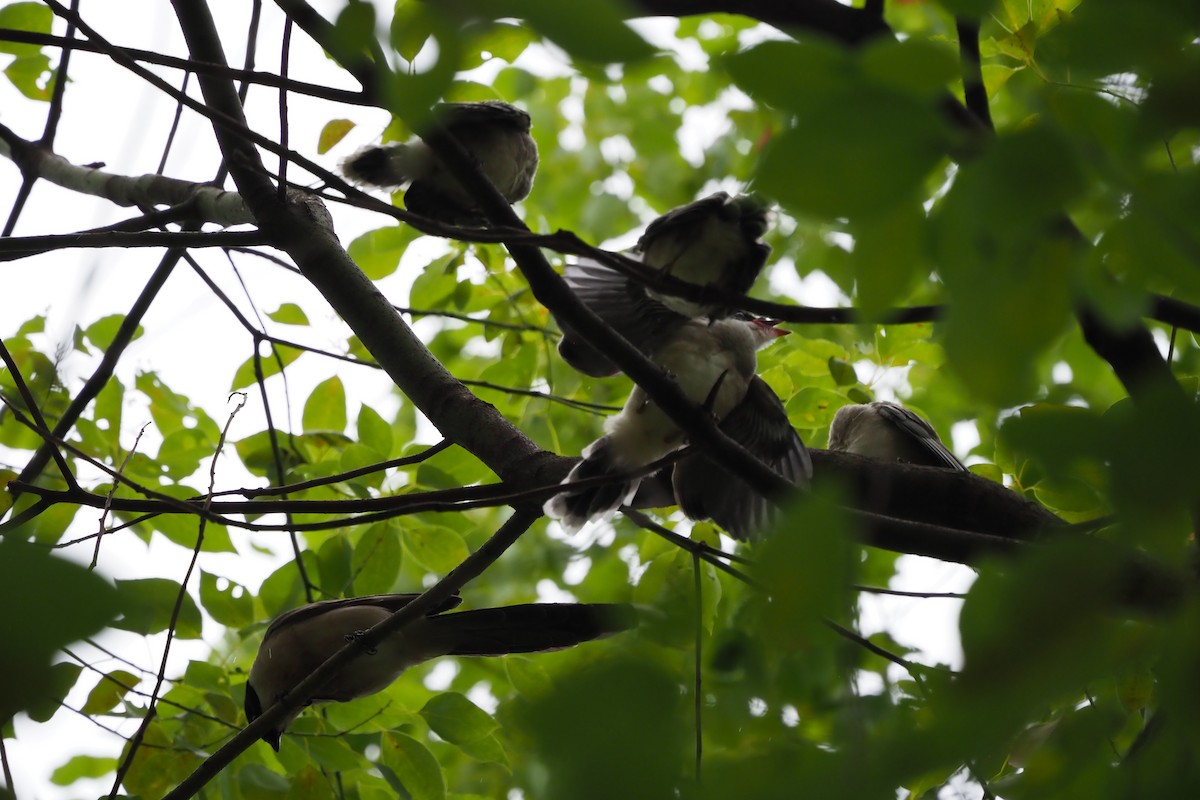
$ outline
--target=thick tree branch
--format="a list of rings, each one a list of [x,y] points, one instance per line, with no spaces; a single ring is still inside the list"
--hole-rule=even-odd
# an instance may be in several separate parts
[[[1159,351],[1150,332],[1138,324],[1123,330],[1114,330],[1092,309],[1085,306],[1076,311],[1085,340],[1095,352],[1109,364],[1135,403],[1147,400],[1146,394],[1161,389],[1179,410],[1192,406]]]
[[[648,16],[664,16],[679,17],[704,14],[723,13],[742,15],[767,23],[788,32],[801,31],[822,34],[849,44],[858,44],[880,35],[891,35],[890,30],[880,16],[863,9],[853,8],[833,0],[634,0],[632,6]]]
[[[97,233],[90,232],[22,237],[7,237],[0,240],[0,262],[15,260],[42,253],[77,248],[113,248],[128,249],[145,247],[162,248],[244,247],[269,244],[268,237],[256,231],[212,232],[189,231],[183,232],[165,231],[124,232],[117,231]]]
[[[197,220],[229,226],[253,222],[240,195],[213,186],[156,175],[131,177],[112,174],[97,168],[76,165],[35,143],[24,140],[0,123],[0,154],[10,157],[23,171],[75,192],[101,197],[123,207],[169,205],[173,206],[188,205]]]
[[[1065,525],[1062,519],[1042,507],[1000,484],[970,472],[960,472],[898,462],[883,462],[849,453],[813,450],[814,472],[820,480],[840,481],[850,488],[857,501],[854,506],[865,511],[911,521],[1017,540],[1034,540]]]

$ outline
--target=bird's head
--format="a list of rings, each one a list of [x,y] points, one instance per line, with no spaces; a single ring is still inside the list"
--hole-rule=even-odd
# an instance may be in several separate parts
[[[248,724],[253,722],[261,716],[264,710],[261,699],[252,684],[248,682],[245,688],[245,695],[244,708]],[[273,729],[264,732],[260,738],[267,743],[277,752],[280,748],[282,729]]]

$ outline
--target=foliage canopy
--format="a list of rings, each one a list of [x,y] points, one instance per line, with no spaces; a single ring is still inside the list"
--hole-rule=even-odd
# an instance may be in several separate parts
[[[811,2],[455,2],[339,3],[323,18],[302,0],[250,5],[214,28],[206,2],[173,0],[185,43],[173,51],[92,31],[115,28],[49,0],[0,7],[0,47],[11,86],[46,110],[0,124],[4,149],[21,171],[1,249],[5,273],[86,247],[139,248],[162,258],[129,310],[78,321],[62,348],[33,306],[5,323],[0,392],[0,630],[8,655],[0,669],[0,717],[10,741],[16,712],[43,724],[78,697],[81,712],[130,738],[102,756],[63,750],[54,782],[115,778],[128,797],[192,796],[199,775],[209,796],[382,798],[557,797],[1075,797],[1195,796],[1199,786],[1200,608],[1195,599],[1200,301],[1200,6],[1191,0],[868,0],[862,8]],[[716,190],[752,187],[777,202],[768,270],[752,297],[775,303],[797,333],[760,356],[760,368],[816,457],[817,483],[763,542],[740,547],[755,585],[624,517],[573,540],[539,519],[462,592],[475,608],[553,597],[640,603],[655,610],[640,632],[548,655],[424,664],[379,695],[301,715],[278,754],[254,744],[225,766],[208,758],[241,727],[245,675],[268,619],[307,600],[428,588],[476,553],[502,525],[529,513],[630,392],[629,379],[586,380],[557,358],[549,281],[518,234],[440,230],[346,187],[329,168],[358,139],[405,140],[437,101],[499,98],[530,112],[542,158],[533,193],[516,209],[554,265],[595,245],[620,250],[654,216]],[[128,66],[130,83],[168,76],[155,90],[207,127],[223,158],[217,183],[238,195],[185,197],[168,180],[147,176],[133,188],[52,156],[59,111],[72,105],[71,72],[101,59]],[[820,453],[837,408],[897,391],[989,479],[1060,517],[1033,542],[951,477]],[[885,631],[862,635],[860,595],[889,585],[905,552],[967,562],[979,572],[961,612],[962,665],[925,664]],[[248,335],[193,369],[242,398],[256,429],[228,428],[227,417],[130,355],[130,345],[163,335],[147,318],[168,278],[186,271],[231,313],[179,318],[199,341],[224,328]],[[51,239],[18,236],[27,188],[47,182],[144,211],[126,224],[86,233],[60,218]],[[215,643],[206,659],[121,664],[75,642],[111,630]],[[179,574],[146,562],[137,577],[103,580],[103,551],[115,537],[170,542],[190,557]],[[319,187],[335,231],[372,221],[342,250],[315,210],[272,190],[281,173],[295,186]],[[864,515],[856,480],[879,473],[921,488]],[[271,573],[235,580],[227,555],[288,549],[295,553]],[[666,508],[654,518],[700,543],[722,547],[713,525],[688,523]],[[315,42],[333,59],[317,68],[280,55]],[[321,122],[301,130],[279,114],[281,96]],[[63,124],[131,130],[137,120],[116,114]],[[221,53],[249,52],[245,72],[214,67]],[[414,322],[373,300],[370,279]],[[203,90],[180,92],[181,66]],[[364,390],[383,370],[389,391]]]

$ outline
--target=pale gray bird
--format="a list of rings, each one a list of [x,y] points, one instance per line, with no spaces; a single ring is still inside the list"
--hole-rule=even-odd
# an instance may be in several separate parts
[[[908,409],[890,401],[877,401],[867,404],[844,406],[838,410],[831,425],[829,437],[829,449],[849,452],[871,458],[966,471],[966,467],[945,446],[929,423]]]
[[[634,607],[621,604],[528,604],[444,614],[462,601],[457,595],[446,600],[428,616],[413,621],[335,675],[309,702],[344,702],[383,690],[410,667],[439,656],[491,656],[559,650],[636,626]],[[251,723],[345,645],[419,596],[415,594],[389,594],[317,602],[288,611],[275,618],[265,633],[246,685],[245,714]],[[297,708],[274,729],[260,737],[278,751],[282,733],[303,709]]]
[[[768,321],[740,314],[714,322],[704,318],[686,320],[649,352],[650,359],[667,371],[691,400],[708,408],[718,420],[727,420],[750,396],[753,406],[742,411],[747,414],[761,406],[761,390],[774,394],[756,376],[756,351],[788,333]],[[606,434],[583,450],[583,460],[573,468],[564,483],[597,477],[614,477],[639,470],[687,444],[683,430],[636,385],[621,412],[605,421]],[[560,521],[566,530],[576,532],[590,519],[608,518],[637,491],[642,478],[634,477],[584,489],[566,489],[546,502],[545,512]],[[781,404],[768,413],[783,412]],[[797,435],[793,442],[804,448]],[[782,422],[790,428],[784,412]],[[797,459],[806,460],[807,452]]]
[[[352,181],[383,187],[396,187],[409,183],[404,200],[408,211],[454,224],[475,224],[483,221],[475,200],[450,173],[423,139],[449,132],[475,159],[480,169],[511,204],[524,199],[531,190],[538,163],[538,149],[530,133],[532,119],[524,110],[500,101],[440,104],[433,109],[433,123],[422,135],[407,142],[367,147],[342,162],[342,173]]]
[[[732,197],[723,191],[672,210],[652,221],[633,249],[645,264],[667,276],[698,286],[710,286],[738,294],[744,294],[752,287],[772,248],[759,240],[769,227],[766,209],[756,198],[746,195]],[[706,317],[718,319],[729,315],[733,310],[721,302],[704,303],[685,299],[648,285],[646,292],[653,298],[686,317]]]

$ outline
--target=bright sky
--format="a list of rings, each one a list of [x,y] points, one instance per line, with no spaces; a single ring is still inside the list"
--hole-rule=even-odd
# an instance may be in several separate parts
[[[129,386],[138,371],[152,370],[223,424],[232,407],[227,398],[229,368],[212,369],[213,362],[237,364],[249,355],[248,337],[187,266],[178,266],[143,325],[149,334],[132,345],[117,374]],[[127,311],[159,259],[154,251],[74,250],[0,264],[0,336],[10,336],[29,316],[46,314],[48,341],[68,346],[75,326]],[[167,98],[102,57],[77,52],[55,150],[74,163],[105,162],[112,173],[132,175],[155,171],[175,107]],[[6,742],[19,798],[50,800],[108,793],[111,780],[76,783],[67,788],[52,786],[49,775],[70,753],[117,756],[122,740],[81,716],[63,709],[46,725],[17,718],[17,739]],[[386,113],[293,96],[290,107],[291,146],[332,170],[342,157],[377,137],[389,120]],[[961,657],[955,635],[958,601],[865,598],[861,628],[869,634],[886,626],[900,642],[923,648],[925,661],[957,664]],[[137,214],[42,182],[35,188],[15,234],[59,233],[105,225]],[[113,42],[178,55],[185,51],[169,4],[157,0],[121,0],[118,13],[105,20],[90,2],[81,4],[86,18]],[[237,263],[250,296],[300,303],[310,318],[324,322],[304,340],[337,351],[347,332],[317,293],[300,279],[258,260],[244,259]],[[158,540],[148,548],[130,537],[109,537],[103,546],[98,569],[111,578],[139,578],[155,575],[182,576],[189,552]],[[211,179],[219,162],[207,124],[187,113],[167,165],[168,175],[199,181]],[[278,552],[274,558],[256,552],[238,535],[239,555],[205,556],[210,569],[254,588],[284,558],[283,539],[255,538],[255,546],[272,545]],[[893,587],[925,591],[963,591],[971,580],[971,571],[924,559],[907,558]],[[28,140],[40,137],[47,106],[24,99],[6,81],[0,80],[0,120]],[[353,88],[299,30],[292,39],[291,77]],[[395,407],[390,384],[377,370],[351,372],[347,385],[352,419],[362,401],[383,409]],[[102,644],[141,666],[154,669],[161,658],[163,636],[146,638],[114,632],[101,637]],[[253,127],[273,137],[278,128],[277,95],[258,86],[251,91],[248,109]],[[249,4],[236,0],[210,2],[231,48],[246,30]],[[227,262],[213,250],[200,254],[201,263],[245,313],[251,308]],[[302,360],[289,368],[293,423],[298,425],[302,399],[326,371]],[[175,642],[169,675],[179,674],[189,658],[202,658],[221,640],[219,627],[208,620],[204,629],[209,643]],[[343,244],[384,222],[375,216],[338,206],[333,212]],[[360,126],[330,154],[316,155],[317,134],[334,117],[353,118]],[[831,283],[818,278],[785,286],[814,305],[837,302]],[[62,368],[74,391],[95,366],[95,358],[68,351]],[[254,401],[234,420],[229,439],[236,440],[265,427]],[[15,166],[0,162],[0,209],[10,209],[21,180]],[[129,444],[149,417],[147,409],[130,400],[125,410],[124,437]],[[218,468],[224,485],[258,484],[231,459],[222,457]],[[274,3],[265,3],[262,42],[280,41],[281,22]],[[380,287],[401,303],[414,273],[401,269]],[[105,670],[122,667],[83,644],[73,650]],[[263,47],[258,58],[259,69],[276,70],[278,51]],[[67,701],[78,709],[96,679],[85,679]],[[97,517],[82,511],[75,524],[80,536],[94,529]],[[341,2],[326,0],[312,3],[329,18]],[[62,553],[87,563],[91,544]],[[140,446],[151,451],[158,445],[151,425]],[[638,26],[661,44],[663,28]],[[127,736],[137,727],[133,720],[115,726]],[[697,138],[713,120],[695,118]],[[284,408],[280,385],[275,385],[274,408]],[[0,465],[15,460],[0,447]],[[385,21],[391,3],[377,2]],[[241,63],[242,53],[226,53],[232,63]],[[177,82],[177,72],[161,70],[161,74]]]

